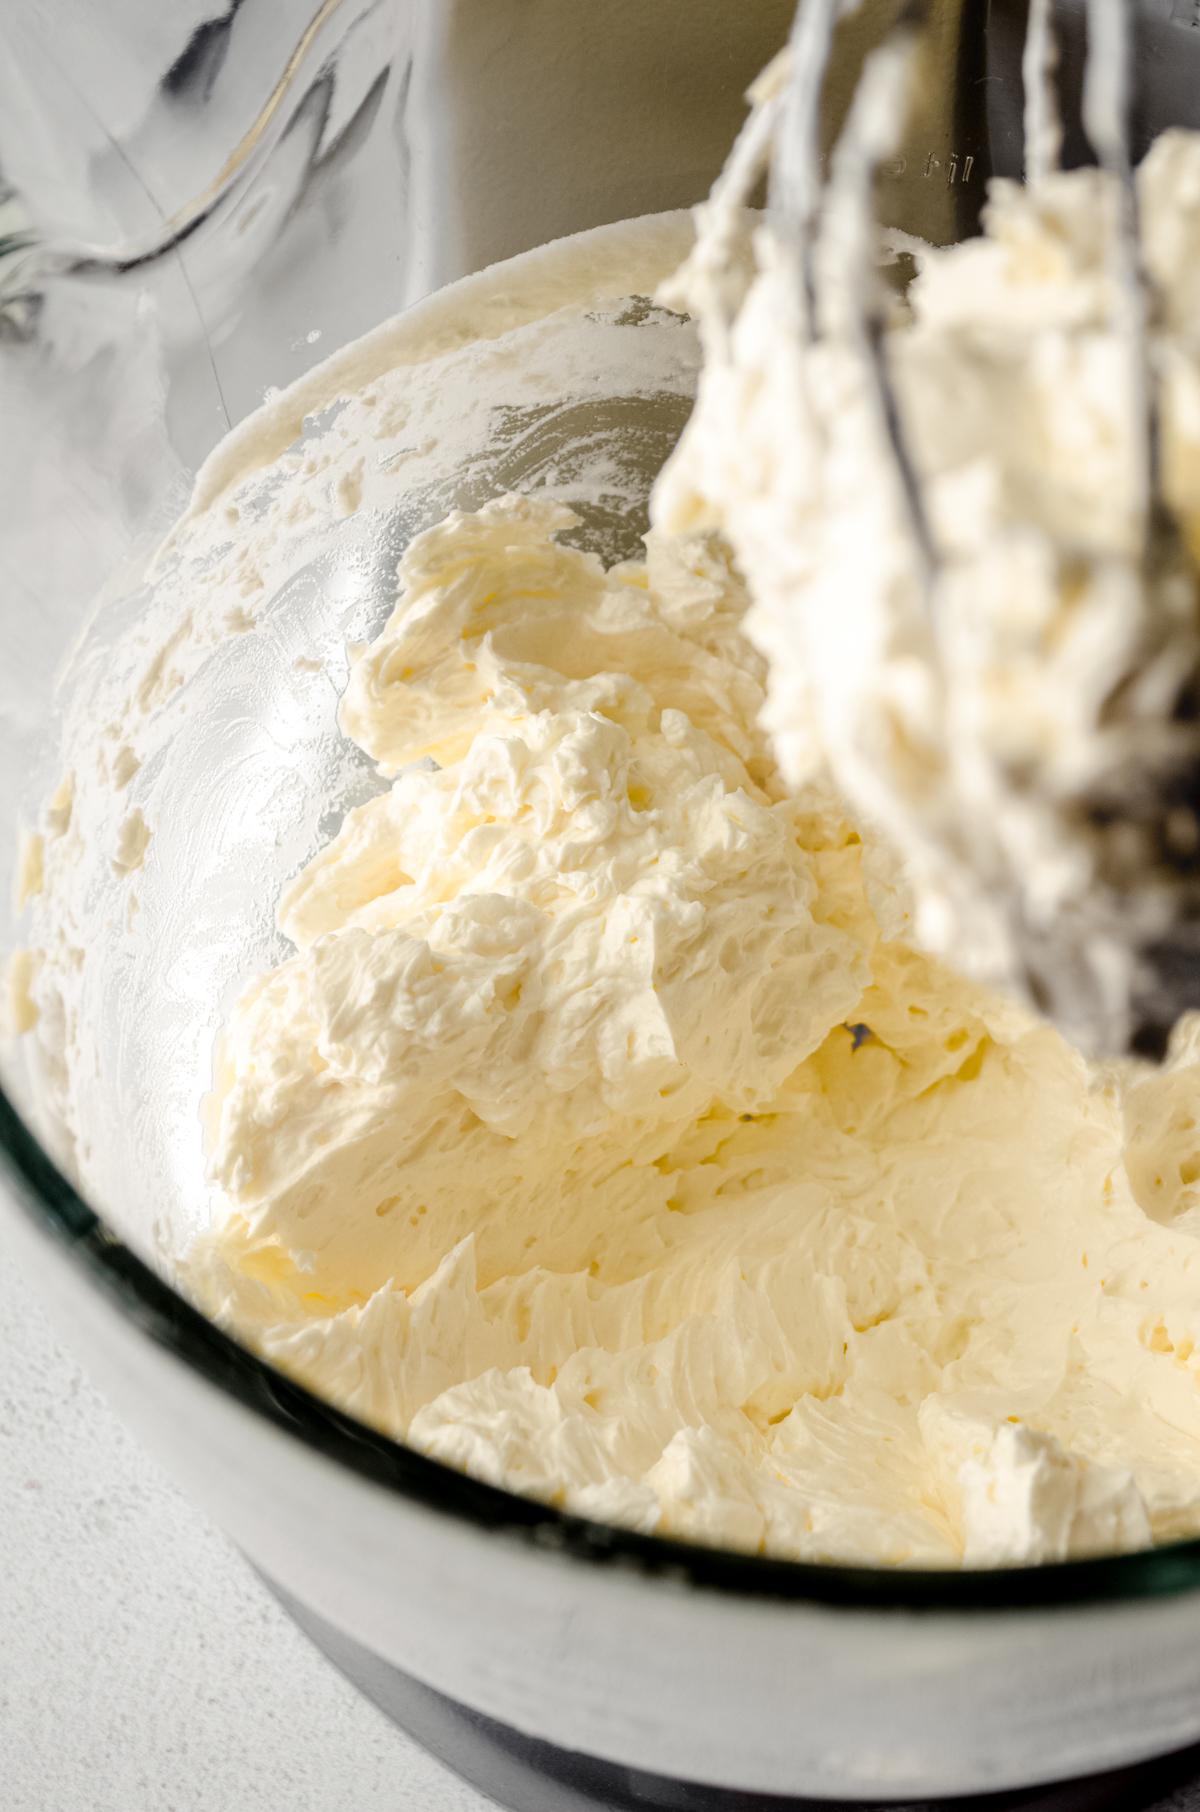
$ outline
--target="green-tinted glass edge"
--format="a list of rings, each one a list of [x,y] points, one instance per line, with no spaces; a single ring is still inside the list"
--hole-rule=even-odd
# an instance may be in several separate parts
[[[580,1561],[667,1576],[694,1586],[748,1596],[888,1610],[988,1610],[1164,1596],[1200,1590],[1200,1539],[1134,1554],[1021,1568],[974,1570],[873,1568],[766,1559],[596,1524],[483,1483],[404,1446],[317,1398],[210,1322],[114,1236],[55,1165],[0,1088],[0,1155],[18,1201],[44,1235],[54,1240],[100,1292],[156,1344],[186,1362],[211,1385],[331,1460],[427,1509],[507,1537],[568,1553]]]

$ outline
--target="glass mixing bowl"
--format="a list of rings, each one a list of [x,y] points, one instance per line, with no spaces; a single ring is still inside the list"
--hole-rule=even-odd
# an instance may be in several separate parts
[[[644,301],[688,241],[686,216],[670,215],[646,235],[604,223],[701,200],[738,125],[740,91],[785,35],[791,6],[646,8],[611,0],[587,13],[541,5],[325,6],[309,20],[250,1],[169,45],[118,8],[116,45],[138,47],[103,119],[85,70],[51,54],[38,8],[11,15],[12,67],[28,74],[19,131],[0,150],[42,244],[0,267],[3,533],[2,820],[34,822],[61,776],[63,724],[115,681],[138,625],[200,575],[182,564],[145,578],[145,559],[186,501],[192,475],[230,425],[243,453],[260,427],[252,409],[276,383],[270,445],[238,496],[243,510],[270,495],[271,460],[334,430],[349,367],[316,357],[409,303],[370,340],[376,360],[465,359],[491,336],[499,303],[533,321],[563,299],[555,234],[591,231],[582,310],[542,374],[552,403],[534,403],[512,370],[493,369],[455,435],[417,452],[392,509],[350,515],[334,543],[299,545],[286,582],[254,603],[259,633],[230,638],[186,677],[129,792],[156,825],[133,930],[98,881],[89,903],[84,1163],[45,1116],[20,1044],[4,1051],[0,1133],[22,1259],[102,1390],[155,1454],[242,1548],[301,1624],[377,1703],[509,1806],[746,1805],[746,1795],[869,1797],[974,1793],[1084,1775],[1179,1749],[1200,1737],[1200,1542],[1104,1560],[986,1573],[898,1572],[770,1561],[602,1527],[474,1481],[400,1446],[306,1392],[197,1313],[157,1268],[151,1234],[163,1198],[200,1212],[198,1107],[215,1028],[240,980],[280,955],[271,915],[278,890],[374,777],[348,760],[333,717],[351,643],[374,631],[390,608],[395,560],[414,533],[453,506],[547,485],[579,507],[578,541],[613,561],[635,551],[650,483],[687,417],[697,360],[690,328]],[[884,211],[941,239],[971,229],[986,173],[1010,154],[1012,62],[991,69],[992,115],[963,101],[1013,18],[997,6],[992,37],[965,34],[960,8],[936,8],[933,50],[946,77],[885,180]],[[898,9],[880,5],[847,43],[843,75]],[[210,490],[227,476],[228,448],[199,477]]]

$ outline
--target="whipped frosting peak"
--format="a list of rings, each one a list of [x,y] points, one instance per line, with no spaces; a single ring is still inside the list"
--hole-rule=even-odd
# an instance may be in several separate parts
[[[299,953],[244,996],[223,1045],[211,1108],[215,1179],[233,1193],[252,1240],[277,1241],[326,1296],[354,1296],[391,1280],[411,1286],[472,1226],[489,1273],[568,1217],[560,1200],[534,1206],[546,1185],[618,1201],[628,1185],[626,1161],[652,1163],[677,1131],[707,1112],[758,1113],[857,1000],[869,976],[862,939],[824,914],[801,801],[771,798],[747,770],[761,686],[723,650],[735,618],[709,552],[703,581],[709,604],[678,629],[661,618],[643,568],[602,569],[597,559],[552,541],[575,518],[554,503],[507,496],[416,538],[400,569],[402,596],[391,621],[353,671],[342,722],[394,777],[388,790],[349,813],[340,833],[283,895],[278,922]],[[520,1240],[492,1225],[526,1186],[532,1199]],[[578,1182],[555,1169],[578,1145]],[[576,1263],[591,1230],[574,1233]]]

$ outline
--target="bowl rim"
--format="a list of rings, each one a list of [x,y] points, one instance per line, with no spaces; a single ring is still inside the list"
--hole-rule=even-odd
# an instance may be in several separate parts
[[[980,1569],[878,1567],[763,1557],[600,1524],[473,1478],[384,1434],[311,1393],[203,1315],[115,1234],[77,1191],[26,1124],[7,1092],[0,1085],[0,1160],[18,1204],[110,1304],[152,1342],[193,1368],[208,1384],[335,1464],[414,1505],[488,1533],[563,1552],[581,1563],[668,1577],[675,1583],[736,1596],[883,1611],[975,1611],[1038,1608],[1172,1596],[1200,1589],[1200,1538],[1133,1553],[1028,1566]]]

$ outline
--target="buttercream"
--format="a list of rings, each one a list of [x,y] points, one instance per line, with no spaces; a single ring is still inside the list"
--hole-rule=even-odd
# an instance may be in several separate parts
[[[1121,1078],[1091,1071],[1055,1031],[892,936],[904,924],[904,894],[821,787],[785,791],[758,726],[766,666],[740,633],[746,591],[713,538],[649,538],[647,560],[611,568],[554,540],[572,518],[553,503],[509,496],[418,536],[402,559],[396,613],[353,668],[341,723],[392,777],[288,887],[278,917],[297,954],[245,993],[225,1033],[207,1119],[225,1218],[191,1250],[191,1276],[209,1304],[285,1368],[372,1422],[474,1475],[638,1528],[791,1556],[934,1564],[1035,1560],[1139,1545],[1200,1519],[1200,1415],[1190,1345],[1199,1244],[1167,1207],[1148,1220],[1124,1168]],[[1143,1138],[1159,1157],[1163,1110],[1145,1101]]]
[[[760,87],[742,145],[699,216],[698,244],[661,296],[698,316],[706,356],[696,411],[656,490],[656,519],[664,529],[718,528],[728,536],[755,600],[746,631],[771,661],[765,721],[791,784],[825,773],[906,860],[919,941],[1051,1014],[1084,1049],[1158,1051],[1177,1011],[1200,1000],[1191,974],[1198,828],[1192,808],[1200,751],[1194,712],[1200,452],[1200,374],[1192,325],[1200,180],[1200,135],[1164,132],[1135,175],[1140,238],[1129,241],[1126,197],[1116,176],[1096,169],[1047,170],[1028,185],[992,181],[981,236],[943,249],[885,234],[885,259],[916,274],[887,308],[872,267],[877,237],[860,165],[877,116],[896,102],[904,59],[890,46],[874,58],[835,156],[804,261],[786,208],[756,229],[753,275],[728,257],[750,191],[787,123],[786,59]],[[1161,501],[1148,502],[1155,441]]]

